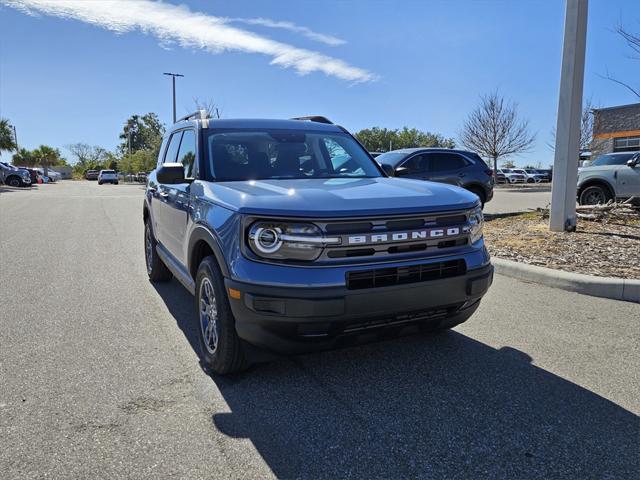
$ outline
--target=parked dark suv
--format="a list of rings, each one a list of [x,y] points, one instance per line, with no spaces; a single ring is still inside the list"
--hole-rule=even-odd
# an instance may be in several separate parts
[[[476,194],[483,205],[492,199],[494,182],[492,171],[482,159],[476,153],[460,150],[433,148],[408,148],[385,153],[375,158],[378,163],[387,165],[393,168],[396,176],[423,180],[427,180],[450,184],[462,187]]]
[[[164,137],[156,169],[149,175],[143,210],[147,272],[151,281],[169,280],[174,275],[195,297],[202,363],[219,374],[241,370],[256,352],[295,353],[340,346],[350,342],[419,329],[447,329],[465,321],[474,313],[492,281],[493,270],[483,239],[483,218],[478,197],[456,186],[389,177],[349,132],[320,116],[288,120],[212,120],[202,111],[178,121]]]

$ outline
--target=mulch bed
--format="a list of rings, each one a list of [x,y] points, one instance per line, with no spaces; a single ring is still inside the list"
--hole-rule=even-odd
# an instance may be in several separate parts
[[[497,257],[534,265],[572,272],[599,276],[632,279],[640,279],[640,219],[627,222],[612,221],[606,222],[579,220],[576,232],[551,232],[548,227],[548,218],[544,218],[539,212],[527,213],[486,219],[485,228],[485,238],[490,253]]]

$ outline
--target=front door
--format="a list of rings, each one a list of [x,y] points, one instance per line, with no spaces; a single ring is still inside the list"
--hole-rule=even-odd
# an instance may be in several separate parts
[[[163,221],[164,233],[164,244],[167,249],[182,265],[186,265],[185,250],[185,236],[189,218],[191,182],[179,184],[165,185],[167,194]],[[185,178],[192,179],[196,156],[196,138],[194,129],[188,129],[183,132],[177,156],[177,162],[183,164]]]
[[[625,197],[640,196],[640,159],[638,159],[634,167],[630,167],[626,165],[622,165],[617,168],[617,177],[616,181],[617,187],[617,197]]]

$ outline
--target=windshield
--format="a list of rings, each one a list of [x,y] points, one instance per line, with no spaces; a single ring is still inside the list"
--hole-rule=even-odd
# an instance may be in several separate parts
[[[635,153],[631,152],[632,153],[616,154],[606,154],[600,156],[590,164],[593,166],[616,165],[625,165],[627,161],[633,157]]]
[[[394,166],[407,157],[407,153],[395,152],[388,152],[380,155],[375,158],[378,163],[382,163]]]
[[[294,130],[248,130],[223,132],[218,129],[207,132],[207,152],[214,177],[219,181],[237,181],[267,179],[351,178],[381,177],[381,173],[363,148],[349,135],[336,132],[302,132]]]

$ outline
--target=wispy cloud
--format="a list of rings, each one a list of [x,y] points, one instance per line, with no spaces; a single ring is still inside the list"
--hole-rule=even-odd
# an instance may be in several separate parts
[[[278,21],[266,18],[258,17],[260,18],[226,18],[230,22],[242,23],[249,25],[256,25],[287,30],[292,32],[301,34],[305,37],[331,46],[338,46],[346,43],[344,40],[331,35],[315,32],[307,27],[298,25],[292,22],[286,21]]]
[[[107,0],[97,1],[75,0],[0,0],[0,2],[32,15],[42,14],[78,20],[120,33],[130,32],[138,29],[144,33],[156,36],[162,43],[175,42],[183,47],[204,49],[212,53],[235,51],[264,54],[271,57],[271,64],[294,69],[301,74],[320,72],[351,82],[367,82],[377,78],[374,74],[364,69],[352,65],[342,60],[317,52],[300,48],[262,36],[246,30],[230,26],[225,18],[194,12],[185,6],[147,0]]]

